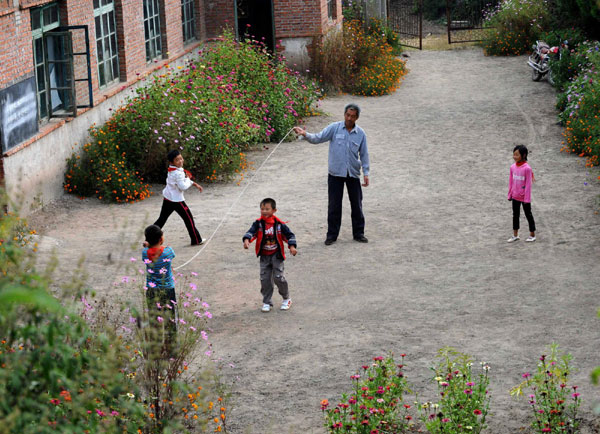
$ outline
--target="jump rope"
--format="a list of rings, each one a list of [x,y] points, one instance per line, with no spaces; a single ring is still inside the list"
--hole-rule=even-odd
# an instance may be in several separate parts
[[[181,265],[180,265],[172,269],[175,271],[181,269],[187,265],[200,255],[210,242],[221,227],[227,218],[233,208],[239,201],[258,173],[265,164],[275,152],[281,144],[293,130],[293,126],[273,149],[262,163],[254,173],[237,197],[231,205],[213,232],[203,245],[200,250],[187,261]]]

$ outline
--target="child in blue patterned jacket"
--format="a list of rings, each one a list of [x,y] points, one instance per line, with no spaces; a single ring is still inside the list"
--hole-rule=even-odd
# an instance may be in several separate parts
[[[291,306],[291,299],[289,295],[288,284],[283,274],[284,270],[285,250],[284,241],[288,244],[290,252],[294,257],[297,253],[295,236],[285,223],[273,215],[277,211],[275,199],[265,198],[260,202],[261,217],[255,221],[243,237],[243,245],[245,249],[249,248],[250,243],[256,239],[256,254],[260,259],[260,270],[261,292],[263,299],[262,312],[269,312],[272,306],[273,284],[277,285],[279,293],[283,298],[280,310],[288,310]]]

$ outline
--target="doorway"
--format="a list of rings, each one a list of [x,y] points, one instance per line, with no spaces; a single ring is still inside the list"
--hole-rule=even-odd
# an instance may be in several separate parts
[[[273,6],[273,0],[236,0],[236,10],[238,35],[241,40],[252,39],[262,42],[269,51],[273,53],[275,48],[274,31]]]

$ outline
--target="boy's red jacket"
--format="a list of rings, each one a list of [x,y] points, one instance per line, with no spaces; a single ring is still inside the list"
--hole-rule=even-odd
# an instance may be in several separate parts
[[[279,252],[276,254],[281,255],[281,259],[285,259],[284,241],[290,246],[297,246],[295,236],[288,226],[275,216],[273,216],[274,220],[274,228],[277,242],[279,246]],[[256,255],[259,256],[263,246],[264,240],[263,236],[266,224],[262,217],[255,221],[243,237],[243,241],[247,239],[251,242],[256,239]]]

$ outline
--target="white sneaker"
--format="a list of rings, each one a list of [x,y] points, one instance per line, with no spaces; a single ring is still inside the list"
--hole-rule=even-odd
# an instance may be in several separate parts
[[[521,239],[520,238],[519,236],[513,236],[507,240],[508,243],[512,243],[517,241]]]
[[[281,305],[280,309],[282,310],[286,310],[290,309],[292,301],[291,299],[284,299]]]
[[[536,241],[536,237],[534,236],[530,236],[524,241],[528,242],[532,242]]]
[[[262,308],[261,309],[262,312],[269,312],[271,310],[271,306],[272,305],[264,303],[266,304],[263,304]]]

